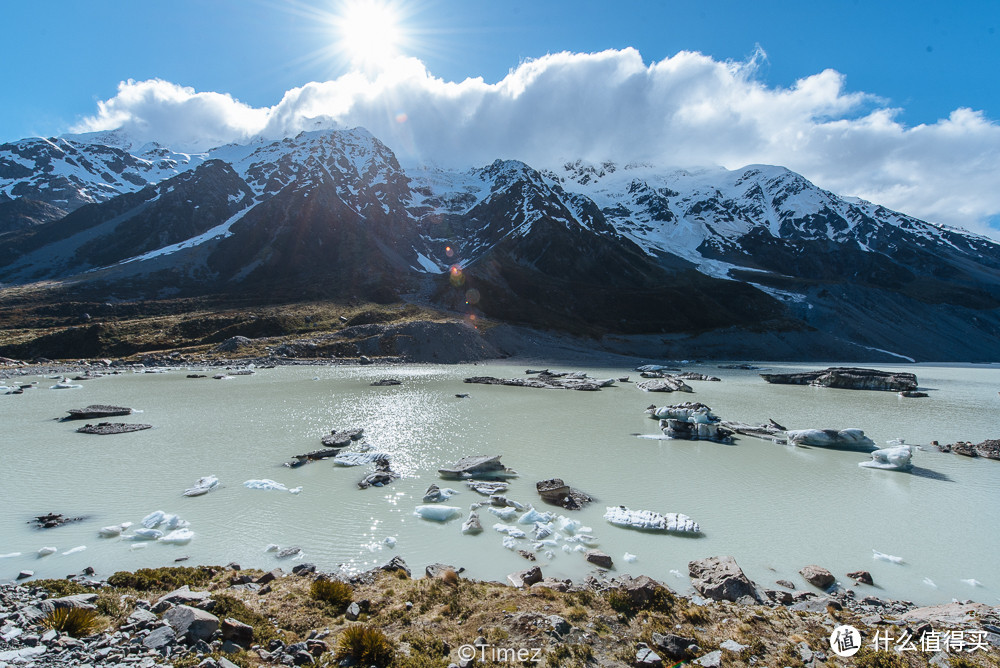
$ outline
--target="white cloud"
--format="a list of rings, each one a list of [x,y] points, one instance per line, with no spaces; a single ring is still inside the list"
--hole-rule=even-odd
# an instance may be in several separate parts
[[[998,235],[985,221],[1000,213],[1000,126],[977,111],[962,108],[933,124],[908,127],[897,120],[897,112],[874,95],[846,91],[844,76],[830,69],[803,79],[790,88],[768,87],[755,77],[758,54],[745,63],[722,62],[687,51],[647,66],[634,48],[590,54],[560,53],[525,62],[494,85],[477,78],[454,83],[435,78],[416,59],[398,59],[377,75],[350,73],[332,81],[311,83],[289,91],[271,108],[252,108],[223,93],[201,92],[161,80],[122,82],[116,96],[99,104],[98,114],[83,120],[77,131],[123,128],[140,141],[155,139],[174,147],[203,148],[260,134],[275,139],[315,126],[317,118],[346,127],[364,126],[390,146],[403,163],[429,162],[458,166],[485,164],[498,157],[519,159],[541,168],[569,159],[644,161],[670,166],[722,165],[732,169],[754,163],[781,164],[840,194],[858,196],[919,217]]]

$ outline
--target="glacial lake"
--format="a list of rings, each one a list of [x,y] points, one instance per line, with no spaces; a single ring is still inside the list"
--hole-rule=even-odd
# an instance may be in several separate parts
[[[825,566],[849,587],[848,571],[870,570],[876,587],[856,586],[857,592],[927,604],[970,598],[995,605],[1000,598],[1000,462],[941,453],[927,444],[1000,437],[1000,366],[878,365],[883,369],[915,372],[930,399],[903,399],[894,394],[765,384],[755,372],[692,364],[683,368],[719,376],[723,382],[689,382],[695,393],[644,393],[628,382],[595,393],[464,384],[467,376],[523,377],[526,364],[280,367],[226,380],[186,379],[186,369],[159,374],[125,373],[82,382],[81,389],[50,390],[55,381],[44,377],[14,378],[18,382],[38,380],[38,388],[0,399],[0,556],[0,580],[12,579],[24,568],[40,577],[63,577],[92,565],[103,578],[117,570],[167,565],[187,555],[186,565],[239,563],[246,567],[291,569],[295,560],[280,560],[265,546],[302,547],[302,559],[324,569],[365,569],[400,555],[418,576],[429,563],[442,562],[464,567],[468,577],[498,580],[531,564],[508,548],[492,525],[500,520],[481,508],[482,535],[463,535],[460,528],[472,503],[486,500],[459,481],[441,481],[436,469],[471,454],[501,454],[505,465],[518,471],[506,496],[578,520],[592,529],[598,548],[614,558],[617,573],[648,574],[685,593],[689,559],[732,554],[751,579],[768,588],[784,577],[809,590],[797,571],[808,563]],[[708,404],[721,418],[756,423],[772,418],[789,428],[862,428],[879,446],[896,437],[925,447],[914,454],[915,471],[908,473],[859,468],[863,453],[789,447],[743,436],[734,445],[636,438],[659,430],[643,409],[690,400]],[[390,453],[399,480],[383,488],[356,488],[369,467],[340,468],[327,460],[292,469],[281,466],[293,455],[321,448],[320,437],[334,428],[363,427],[373,449]],[[157,509],[187,519],[196,537],[185,546],[97,537],[101,526],[138,521]],[[702,525],[702,537],[646,533],[612,526],[602,518],[607,505],[686,514]],[[151,423],[153,430],[101,437],[74,432],[83,422],[57,422],[68,410],[91,404],[123,404],[143,412],[113,421]],[[582,511],[566,511],[541,502],[534,482],[557,476],[598,499]],[[592,569],[581,553],[561,550],[564,541],[536,555],[545,575],[580,580]],[[446,504],[462,508],[460,517],[440,524],[413,514],[431,482],[461,491]],[[44,531],[28,523],[33,516],[51,511],[87,519]],[[182,491],[210,473],[219,477],[221,486],[202,497],[183,497]],[[300,494],[244,488],[243,481],[267,478],[301,490]],[[639,375],[628,368],[559,367],[601,378]],[[782,371],[817,369],[823,365],[761,364]],[[371,381],[391,377],[404,381],[400,386],[371,387]],[[903,558],[899,564],[873,559],[873,550]],[[57,553],[38,558],[38,549],[55,546]],[[520,539],[517,547],[531,549],[531,539]]]

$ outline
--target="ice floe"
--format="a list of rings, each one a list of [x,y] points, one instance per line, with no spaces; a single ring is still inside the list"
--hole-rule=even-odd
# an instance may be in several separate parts
[[[70,549],[62,553],[63,556],[74,554],[84,551],[88,548],[84,545],[80,545]]]
[[[132,526],[132,522],[125,522],[120,524],[107,526],[100,529],[98,535],[105,538],[117,537],[121,536],[122,532]]]
[[[159,538],[159,542],[170,544],[175,544],[180,545],[189,543],[194,538],[194,532],[186,528],[182,528],[174,530]]]
[[[643,530],[688,533],[700,533],[700,526],[689,517],[679,513],[671,513],[661,514],[653,511],[643,510],[631,510],[624,506],[607,507],[604,517],[609,523],[619,526]]]
[[[896,556],[880,552],[874,549],[872,549],[874,559],[893,563],[898,564],[903,563],[903,558]]]
[[[626,551],[623,556],[624,561],[629,563],[633,563],[637,561],[637,556]]]
[[[37,550],[37,555],[39,558],[51,555],[58,551],[56,547],[44,547]]]
[[[218,478],[214,475],[210,475],[199,478],[194,485],[183,492],[183,496],[200,496],[214,489],[218,486],[219,482]]]
[[[418,505],[415,509],[414,513],[423,519],[440,522],[444,522],[461,515],[462,511],[457,507],[434,504]]]
[[[252,479],[244,482],[243,486],[250,489],[268,490],[287,491],[293,494],[298,494],[302,488],[300,487],[290,489],[282,484],[270,479]]]
[[[983,587],[982,583],[977,580],[973,578],[969,579],[961,579],[961,583],[962,582],[970,586],[977,587]]]

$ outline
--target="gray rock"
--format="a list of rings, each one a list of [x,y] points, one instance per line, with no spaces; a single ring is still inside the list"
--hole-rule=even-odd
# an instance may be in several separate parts
[[[232,642],[246,649],[250,647],[253,643],[253,627],[249,625],[232,618],[227,618],[222,621],[221,625],[222,637],[224,641]]]
[[[546,618],[552,630],[560,636],[567,635],[572,629],[572,625],[565,619],[557,615],[551,615]]]
[[[719,644],[721,649],[723,649],[734,652],[740,652],[748,647],[748,646],[731,639],[728,639]]]
[[[635,659],[635,665],[638,666],[648,668],[659,667],[663,665],[663,662],[660,656],[655,653],[652,649],[646,647],[638,649]]]
[[[262,585],[270,583],[283,576],[283,571],[279,568],[271,571],[262,575],[256,580],[256,584]]]
[[[567,580],[562,580],[546,577],[542,581],[535,583],[530,586],[531,590],[546,589],[552,589],[561,592],[567,592],[571,585],[571,581]]]
[[[726,600],[734,602],[751,604],[761,602],[755,584],[747,578],[732,556],[721,556],[692,561],[689,564],[689,574],[692,579],[692,584],[699,593],[707,598],[714,600]]]
[[[34,576],[34,571],[28,570],[23,570],[18,573],[15,579],[17,580],[21,580],[30,578]]]
[[[158,599],[156,603],[158,605],[164,602],[170,603],[175,605],[184,604],[196,605],[210,599],[210,593],[206,591],[192,591],[188,585],[184,586],[166,594]]]
[[[806,642],[800,642],[798,646],[799,652],[800,657],[803,663],[808,663],[812,662],[815,657],[814,652],[811,650]]]
[[[621,579],[620,587],[628,596],[633,606],[640,608],[644,608],[657,597],[663,594],[672,594],[668,587],[646,575],[642,575],[634,578],[628,575],[624,575]]]
[[[219,668],[240,668],[238,666],[224,657],[220,657],[217,661]]]
[[[352,602],[347,608],[345,612],[345,616],[347,620],[352,621],[356,621],[360,617],[361,611],[360,607],[357,602]]]
[[[174,630],[178,637],[185,638],[188,644],[192,644],[198,641],[208,641],[214,633],[220,629],[220,619],[208,612],[185,605],[178,605],[165,612],[163,617]]]
[[[601,568],[609,569],[613,568],[613,561],[611,557],[605,553],[601,552],[602,551],[592,549],[587,551],[585,554],[586,561],[594,564]]]
[[[299,563],[291,569],[293,574],[302,576],[316,572],[316,565],[311,563]]]
[[[143,639],[142,644],[146,649],[156,651],[165,654],[164,650],[174,643],[176,639],[176,634],[174,630],[171,626],[163,626],[153,630]]]
[[[675,659],[685,659],[690,657],[692,653],[692,648],[697,646],[696,641],[692,638],[682,636],[669,633],[663,634],[653,633],[651,637],[654,646],[670,658]]]
[[[806,565],[799,572],[807,582],[821,589],[826,589],[836,582],[836,578],[829,570],[817,565]]]
[[[720,668],[722,664],[722,654],[721,650],[716,650],[694,660],[694,663],[704,667],[702,668]]]
[[[446,572],[451,571],[456,573],[460,570],[453,566],[440,563],[435,563],[428,565],[425,569],[425,573],[426,577],[432,579],[442,577]]]
[[[140,608],[135,608],[127,618],[127,622],[138,625],[141,629],[158,621],[158,617],[148,610]]]
[[[942,626],[957,626],[974,624],[977,618],[988,618],[992,613],[990,607],[980,603],[950,603],[939,605],[916,608],[907,612],[902,615],[902,621],[912,623],[922,622],[929,623],[936,628]]]
[[[813,612],[822,613],[827,612],[829,606],[836,610],[843,610],[843,605],[838,601],[827,596],[810,598],[794,604],[788,610],[795,611]]]
[[[391,560],[384,565],[380,567],[380,570],[389,572],[396,571],[404,571],[407,577],[412,577],[411,572],[405,561],[400,556],[394,556]]]
[[[507,575],[507,578],[513,586],[520,588],[526,586],[530,586],[536,583],[541,582],[543,578],[540,566],[533,566],[535,567]]]
[[[780,590],[766,589],[764,594],[773,601],[782,605],[790,605],[793,601],[793,597],[791,593],[786,591]]]

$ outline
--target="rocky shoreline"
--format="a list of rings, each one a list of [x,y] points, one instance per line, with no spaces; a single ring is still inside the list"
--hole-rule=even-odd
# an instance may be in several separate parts
[[[862,666],[995,666],[1000,653],[1000,609],[969,601],[927,607],[865,595],[864,584],[845,589],[822,566],[805,566],[800,573],[810,590],[767,590],[748,580],[732,557],[714,557],[690,562],[688,572],[696,594],[684,597],[648,576],[614,578],[599,568],[582,583],[546,578],[538,566],[508,576],[509,584],[464,579],[461,568],[432,563],[417,580],[400,557],[362,574],[324,573],[311,564],[299,563],[290,573],[241,569],[239,565],[162,568],[117,573],[101,581],[85,574],[68,579],[0,585],[0,666],[98,666],[231,668],[272,665],[454,667],[501,664],[491,650],[527,650],[526,665],[569,666],[667,666],[682,660],[707,668],[722,666],[835,666],[829,638],[835,627],[848,623],[858,629],[866,644],[853,661]],[[908,638],[920,649],[911,652],[869,647],[876,638]],[[90,618],[93,624],[78,628],[59,622],[60,611]],[[364,634],[384,652],[365,654],[367,645],[353,641]],[[946,632],[951,640],[942,649],[928,641]],[[858,572],[858,582],[871,582]]]

